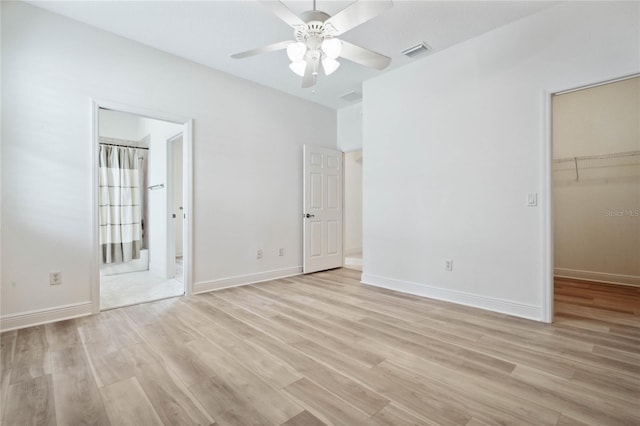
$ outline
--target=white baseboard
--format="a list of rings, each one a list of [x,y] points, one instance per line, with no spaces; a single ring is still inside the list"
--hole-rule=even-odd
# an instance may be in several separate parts
[[[283,278],[294,276],[302,273],[302,266],[293,267],[251,274],[236,276],[209,281],[196,283],[193,286],[193,294],[202,293],[220,289],[246,285]]]
[[[635,276],[589,271],[576,270],[563,268],[554,268],[554,276],[561,278],[569,278],[613,284],[636,286],[640,286],[640,276]]]
[[[92,303],[89,301],[47,309],[37,310],[14,314],[4,316],[0,318],[0,331],[6,331],[44,324],[53,322],[85,316],[92,314]]]
[[[532,305],[528,305],[501,299],[491,298],[474,294],[452,290],[435,287],[419,283],[404,281],[368,274],[362,274],[361,283],[387,289],[416,295],[497,312],[533,320],[542,321],[542,307]]]
[[[347,266],[359,266],[361,267],[363,263],[361,258],[357,258],[345,257],[344,261],[344,265]]]

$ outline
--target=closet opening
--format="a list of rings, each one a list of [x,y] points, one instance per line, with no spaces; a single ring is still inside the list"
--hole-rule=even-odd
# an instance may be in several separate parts
[[[552,245],[554,322],[566,321],[579,322],[581,317],[614,319],[621,328],[632,319],[640,296],[640,123],[640,77],[637,75],[579,89],[554,94],[551,98],[552,178]],[[582,308],[576,311],[575,304],[565,304],[569,301],[579,300]]]

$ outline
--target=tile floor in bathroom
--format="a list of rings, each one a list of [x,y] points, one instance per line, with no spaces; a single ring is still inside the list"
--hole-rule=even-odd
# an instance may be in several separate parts
[[[137,304],[165,298],[178,296],[184,294],[182,258],[176,258],[176,277],[172,279],[167,279],[156,275],[149,271],[145,271],[105,276],[100,276],[100,306],[101,310]]]

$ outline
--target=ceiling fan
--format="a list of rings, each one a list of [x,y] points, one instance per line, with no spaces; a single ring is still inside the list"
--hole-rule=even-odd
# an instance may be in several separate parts
[[[279,18],[294,29],[294,40],[284,41],[232,55],[232,58],[239,59],[261,54],[285,49],[291,62],[289,66],[293,72],[302,77],[302,88],[313,87],[317,82],[318,70],[321,64],[325,75],[331,75],[340,65],[336,58],[343,58],[362,65],[380,70],[386,68],[392,60],[388,57],[337,38],[338,36],[375,17],[393,5],[392,0],[374,1],[356,1],[333,16],[316,9],[316,0],[313,1],[313,10],[305,12],[299,17],[280,1],[271,1],[259,0]]]

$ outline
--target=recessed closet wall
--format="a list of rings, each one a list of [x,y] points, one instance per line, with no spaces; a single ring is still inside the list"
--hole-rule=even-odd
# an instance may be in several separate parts
[[[345,256],[356,256],[361,257],[362,253],[362,173],[363,155],[362,150],[357,150],[344,153],[344,225],[345,229],[344,236],[344,252]]]

